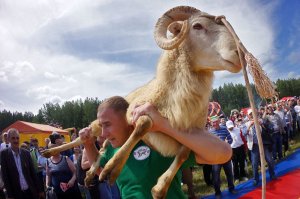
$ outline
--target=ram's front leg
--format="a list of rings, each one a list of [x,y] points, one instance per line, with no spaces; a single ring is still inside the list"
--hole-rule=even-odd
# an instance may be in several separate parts
[[[89,170],[89,171],[86,172],[86,178],[84,180],[85,186],[88,187],[91,183],[96,173],[100,166],[100,161],[104,154],[109,144],[110,144],[108,140],[105,140],[104,144],[103,142],[103,147],[100,149],[98,154],[95,160]]]
[[[49,158],[52,156],[59,154],[61,151],[65,151],[66,150],[85,143],[87,141],[83,140],[82,141],[79,137],[77,138],[73,141],[69,143],[49,149],[44,149],[46,150],[41,151],[41,155],[44,157]]]
[[[87,141],[83,140],[82,140],[78,137],[73,141],[69,143],[49,149],[48,149],[41,151],[41,155],[44,157],[49,158],[52,156],[56,155],[62,151],[64,151],[71,148],[84,144]],[[94,120],[90,125],[91,129],[90,137],[96,137],[102,134],[102,130],[99,124],[98,120]]]
[[[174,177],[180,168],[181,166],[188,157],[190,153],[191,150],[186,147],[182,145],[182,146],[180,149],[173,162],[167,171],[159,178],[157,183],[152,189],[152,197],[155,199],[162,199],[166,197],[168,189]]]
[[[108,175],[109,175],[108,183],[109,185],[113,185],[121,172],[131,152],[134,147],[143,136],[150,130],[152,126],[152,122],[151,118],[147,115],[142,115],[144,116],[140,116],[136,124],[136,127],[128,139],[124,144],[114,155],[107,163],[104,168],[100,174],[99,178],[101,182],[102,181],[105,180]]]

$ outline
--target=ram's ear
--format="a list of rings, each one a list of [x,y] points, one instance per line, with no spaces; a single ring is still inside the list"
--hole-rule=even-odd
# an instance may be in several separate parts
[[[179,34],[183,25],[183,22],[179,21],[176,21],[172,23],[168,26],[168,30],[175,36]]]

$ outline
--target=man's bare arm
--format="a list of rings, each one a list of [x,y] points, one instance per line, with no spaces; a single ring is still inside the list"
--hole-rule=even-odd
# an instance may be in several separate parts
[[[164,133],[172,137],[181,143],[189,148],[194,152],[196,159],[197,163],[202,164],[220,164],[228,161],[232,155],[232,150],[230,145],[217,137],[212,133],[209,132],[202,129],[195,129],[191,132],[185,132],[173,129],[169,121],[160,114],[150,103],[147,103],[143,105],[136,105],[132,112],[133,116],[133,121],[134,125],[140,115],[149,115],[153,121],[153,125],[150,131],[159,131]]]
[[[90,168],[90,167],[93,163],[97,157],[98,153],[98,151],[94,143],[94,142],[96,139],[96,137],[92,138],[89,137],[90,131],[91,133],[91,128],[89,127],[82,129],[79,131],[79,135],[82,140],[87,140],[84,144],[84,149],[82,157],[82,169],[85,169]],[[100,170],[99,170],[95,173],[98,175],[100,174]],[[88,161],[89,166],[87,166],[87,162],[85,161]]]

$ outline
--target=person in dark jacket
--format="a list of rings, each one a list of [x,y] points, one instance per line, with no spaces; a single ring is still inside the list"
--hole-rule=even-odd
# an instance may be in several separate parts
[[[9,129],[8,134],[8,139],[11,144],[11,148],[6,148],[1,151],[1,163],[2,175],[4,186],[6,190],[7,198],[24,199],[34,199],[45,198],[44,192],[38,184],[38,178],[34,168],[30,153],[26,150],[19,148],[19,134],[18,130],[14,129]]]

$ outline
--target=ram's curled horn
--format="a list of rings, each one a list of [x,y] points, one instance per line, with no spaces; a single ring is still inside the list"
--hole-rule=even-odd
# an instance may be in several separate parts
[[[158,20],[155,26],[154,35],[157,45],[161,48],[165,50],[171,50],[179,46],[182,41],[183,41],[189,30],[187,19],[191,16],[197,13],[201,14],[201,11],[195,8],[187,6],[180,6],[173,8],[168,11],[160,18]],[[177,35],[172,39],[168,39],[166,33],[167,35],[167,29],[170,24],[175,21],[183,21],[182,28],[179,34]]]

